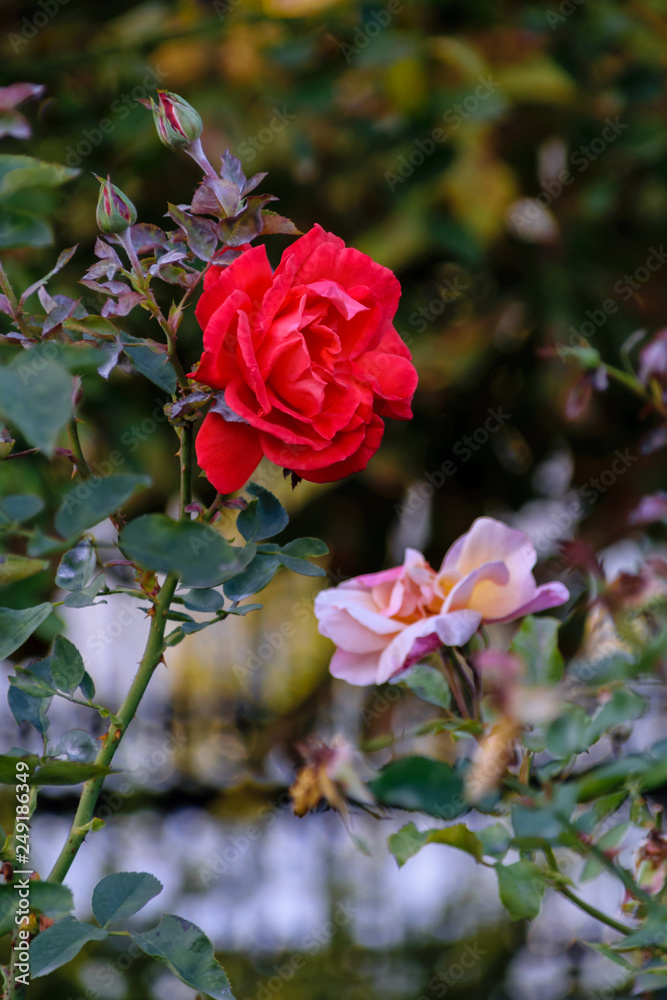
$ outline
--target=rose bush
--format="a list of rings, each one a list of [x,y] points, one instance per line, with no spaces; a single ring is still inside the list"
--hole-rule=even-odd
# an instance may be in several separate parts
[[[380,444],[384,428],[383,418],[409,419],[417,377],[409,351],[392,325],[400,295],[400,286],[393,273],[356,249],[346,247],[342,240],[317,226],[286,250],[276,271],[272,273],[264,246],[246,249],[228,266],[210,266],[195,314],[204,332],[204,352],[195,376],[197,381],[225,394],[204,419],[196,444],[198,462],[218,491],[228,494],[242,487],[263,457],[311,482],[329,482],[363,469]]]
[[[314,606],[321,634],[333,640],[337,647],[330,666],[332,675],[358,685],[382,683],[441,646],[461,646],[469,640],[481,624],[508,622],[531,613],[564,604],[570,595],[559,581],[538,586],[532,572],[538,556],[529,536],[492,518],[481,517],[450,547],[437,574],[420,553],[408,548],[403,566],[349,580],[318,595]]]

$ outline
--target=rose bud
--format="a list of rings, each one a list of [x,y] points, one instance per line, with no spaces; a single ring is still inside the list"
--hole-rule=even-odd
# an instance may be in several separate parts
[[[200,139],[203,127],[202,119],[194,108],[180,96],[170,92],[158,90],[158,101],[157,105],[151,98],[151,106],[158,135],[163,144],[174,149],[181,149]]]
[[[9,430],[4,425],[0,424],[0,460],[7,458],[11,453],[15,443],[15,441]]]
[[[98,177],[101,185],[96,212],[97,223],[100,230],[105,233],[121,233],[135,223],[137,216],[136,209],[130,200],[125,196],[121,190],[112,184],[109,177],[105,181]]]

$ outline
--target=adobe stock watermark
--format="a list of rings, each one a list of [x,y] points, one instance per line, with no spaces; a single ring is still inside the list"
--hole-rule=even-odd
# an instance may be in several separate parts
[[[214,12],[216,13],[222,21],[226,15],[241,5],[244,0],[214,0],[212,7]]]
[[[667,253],[662,244],[658,247],[650,247],[648,256],[643,264],[637,268],[630,274],[626,274],[613,285],[613,290],[622,301],[626,302],[662,268],[667,261]],[[569,326],[570,333],[569,346],[580,346],[606,324],[610,316],[619,311],[619,305],[615,298],[610,298],[601,303],[600,308],[593,310],[587,310],[585,314],[587,319],[582,322],[579,327]],[[567,360],[567,353],[559,352],[562,361]]]
[[[291,980],[297,972],[306,965],[306,955],[315,955],[330,942],[336,930],[346,926],[360,910],[349,899],[342,903],[338,903],[331,918],[320,927],[310,932],[303,938],[299,950],[295,952],[281,964],[275,964],[272,970],[274,974],[265,981],[257,981],[255,985],[256,989],[253,997],[245,997],[244,1000],[268,1000],[281,995],[285,984]]]
[[[425,306],[421,306],[411,314],[408,320],[409,325],[414,327],[417,333],[423,333],[427,327],[443,314],[447,305],[451,304],[463,296],[472,287],[472,283],[463,283],[459,275],[451,279],[446,279],[438,284],[440,295],[434,298]],[[404,337],[405,342],[409,345],[408,338]]]
[[[36,7],[40,8],[31,17],[25,16],[20,20],[20,33],[8,32],[7,38],[15,54],[38,34],[59,12],[62,6],[67,4],[70,0],[38,0]]]
[[[511,214],[511,222],[517,232],[521,233],[535,224],[541,216],[544,209],[548,209],[553,203],[575,179],[575,174],[566,166],[559,172],[558,176],[541,182],[542,191],[537,197],[524,199],[521,203],[521,210],[517,209]],[[567,163],[575,168],[577,173],[584,173],[591,164],[598,159],[629,125],[628,123],[621,123],[618,115],[615,119],[605,118],[605,125],[600,134],[587,145],[581,145],[569,155]]]
[[[296,114],[290,113],[285,106],[281,108],[274,108],[272,116],[267,125],[260,129],[255,136],[248,136],[238,144],[239,155],[249,162],[253,161],[260,152],[274,141],[277,135],[284,131],[288,124],[296,119]]]
[[[448,479],[458,474],[459,467],[451,458],[444,460],[439,468],[425,473],[422,481],[416,486],[410,487],[403,503],[394,505],[394,510],[400,522],[404,521],[410,514],[419,509],[434,496],[435,492],[443,487]],[[496,409],[488,408],[486,420],[471,433],[465,435],[454,443],[452,453],[461,459],[461,464],[465,463],[488,442],[492,435],[502,428],[511,417],[510,413],[505,413],[501,405]]]
[[[589,510],[617,481],[638,460],[639,456],[632,455],[628,449],[622,452],[619,448],[614,454],[614,458],[609,467],[596,477],[591,477],[577,489],[578,497],[570,501],[565,509],[551,516],[552,524],[543,530],[535,533],[533,540],[538,553],[544,553],[553,547],[554,543],[566,537],[567,532],[583,518]]]
[[[83,139],[77,143],[76,148],[69,144],[65,151],[65,162],[67,166],[75,168],[101,144],[106,136],[114,132],[118,123],[125,120],[133,110],[137,109],[137,102],[148,98],[151,92],[159,87],[170,73],[157,67],[147,66],[145,68],[146,72],[140,84],[135,85],[129,93],[123,93],[111,103],[110,110],[111,116],[102,118],[95,129],[82,129]]]
[[[441,116],[448,129],[439,126],[433,129],[428,137],[416,139],[410,152],[398,158],[395,171],[385,170],[384,177],[391,191],[411,177],[414,173],[436,150],[440,146],[446,143],[461,125],[478,111],[480,105],[501,87],[501,83],[494,80],[491,75],[477,77],[479,82],[472,93],[468,95],[460,102],[455,103]]]
[[[359,55],[392,21],[394,17],[405,9],[405,4],[400,0],[389,0],[385,8],[372,11],[367,20],[361,25],[356,28],[353,38],[353,44],[340,42],[339,46],[348,64],[352,62],[355,56]],[[413,0],[407,0],[409,4]]]
[[[545,12],[545,16],[552,30],[554,30],[567,20],[586,0],[562,0],[556,11],[550,9]]]
[[[481,948],[476,941],[471,944],[466,944],[457,956],[457,960],[431,978],[428,983],[428,989],[436,998],[445,998],[450,988],[459,986],[466,976],[481,960],[487,954],[486,950]],[[429,1000],[428,996],[422,995],[417,1000]]]
[[[263,668],[273,657],[276,651],[282,648],[287,640],[291,639],[298,631],[295,621],[302,626],[314,618],[315,594],[295,602],[291,609],[290,617],[285,620],[271,632],[265,631],[262,635],[258,644],[252,649],[247,649],[244,661],[233,664],[232,670],[239,684],[247,691],[249,686],[248,681],[255,673]],[[326,575],[332,585],[336,586],[343,582],[346,578],[341,572],[330,569],[325,569]]]

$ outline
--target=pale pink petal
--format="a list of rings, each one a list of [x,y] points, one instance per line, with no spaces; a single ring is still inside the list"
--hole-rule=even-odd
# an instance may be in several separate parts
[[[342,586],[355,582],[361,583],[365,586],[371,587],[389,581],[396,581],[407,569],[427,567],[432,572],[433,572],[426,562],[424,556],[417,550],[410,548],[405,549],[404,561],[402,565],[386,570],[360,576],[351,581],[347,581]]]
[[[435,618],[428,618],[416,622],[410,625],[397,635],[384,650],[380,657],[377,683],[384,683],[393,676],[436,649],[442,644],[436,630]]]
[[[393,633],[404,627],[402,623],[386,619],[380,612],[369,593],[361,590],[344,590],[341,586],[320,592],[317,596],[315,603],[315,615],[321,621],[326,619],[332,609],[344,610],[350,615],[361,625],[380,635]]]
[[[377,683],[377,675],[379,659],[377,654],[369,653],[364,654],[337,650],[332,657],[329,670],[333,677],[344,680],[353,685],[362,686]]]
[[[353,652],[367,653],[375,651],[379,652],[385,648],[388,641],[387,637],[362,625],[346,610],[331,607],[324,613],[318,613],[319,621],[318,627],[320,634],[332,640],[338,648]]]
[[[475,588],[481,581],[487,581],[499,586],[506,586],[509,581],[509,572],[504,562],[489,562],[475,570],[470,572],[458,582],[454,586],[448,595],[443,606],[443,612],[460,609],[470,606],[469,602]]]
[[[490,619],[485,616],[484,620],[490,623],[501,623],[511,621],[517,618],[561,605],[568,601],[570,597],[569,591],[562,583],[554,582],[537,587],[533,597],[528,603],[520,607],[506,617]]]
[[[511,528],[501,522],[489,517],[480,517],[474,521],[468,532],[451,547],[443,562],[443,568],[455,565],[461,574],[465,575],[487,562],[496,561],[503,561],[512,569],[527,571],[532,569],[537,559],[537,554],[533,543],[525,533]]]
[[[400,671],[405,669],[442,645],[459,646],[468,641],[479,627],[481,617],[477,612],[466,610],[432,617],[413,623],[398,634],[381,655],[377,683],[383,683]]]
[[[481,624],[482,617],[477,611],[465,609],[436,616],[435,620],[438,635],[444,645],[449,646],[461,646],[470,640]]]

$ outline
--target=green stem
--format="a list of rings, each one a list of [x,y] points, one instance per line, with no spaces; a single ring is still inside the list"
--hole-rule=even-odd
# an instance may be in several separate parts
[[[134,718],[137,708],[160,661],[164,650],[164,635],[169,607],[177,585],[178,576],[171,572],[166,578],[160,590],[151,623],[147,644],[136,675],[114,721],[110,724],[106,737],[95,761],[99,765],[108,767],[112,761],[122,737]],[[88,831],[104,780],[104,776],[86,781],[67,841],[63,847],[49,876],[48,881],[62,883]]]
[[[632,928],[622,923],[607,915],[578,896],[565,885],[557,885],[557,890],[579,908],[590,916],[605,924],[611,928],[625,935],[632,933]],[[559,872],[558,864],[552,847],[545,847],[543,850],[550,867],[555,872]]]
[[[462,718],[468,720],[471,718],[461,686],[456,668],[450,661],[445,651],[441,650],[440,652],[447,681],[453,694],[458,708]]]
[[[194,427],[189,423],[179,429],[180,447],[179,455],[180,461],[180,520],[189,519],[190,515],[185,508],[192,503],[192,481],[194,462]]]
[[[633,393],[643,400],[655,405],[655,401],[651,395],[639,381],[636,376],[633,376],[626,372],[620,369],[605,363],[603,366],[609,376],[624,386]]]

